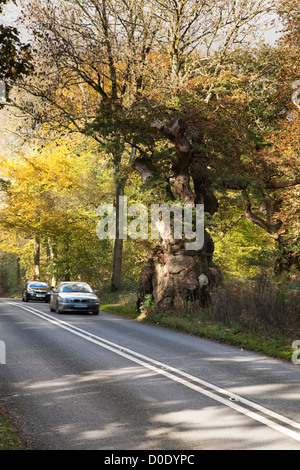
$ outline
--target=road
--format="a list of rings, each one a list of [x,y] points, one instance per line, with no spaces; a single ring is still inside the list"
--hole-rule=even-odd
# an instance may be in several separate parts
[[[9,407],[34,449],[55,450],[230,450],[300,450],[300,417],[299,398],[300,370],[297,365],[276,360],[246,351],[101,312],[98,317],[81,313],[60,315],[49,312],[48,304],[24,303],[18,300],[0,299],[0,341],[5,343],[6,355],[5,364],[0,364],[0,406]]]

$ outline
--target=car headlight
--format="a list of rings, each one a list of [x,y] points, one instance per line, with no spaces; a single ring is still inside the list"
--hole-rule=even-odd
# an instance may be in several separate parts
[[[58,297],[58,301],[64,303],[69,303],[73,301],[70,299],[66,299],[59,296]]]

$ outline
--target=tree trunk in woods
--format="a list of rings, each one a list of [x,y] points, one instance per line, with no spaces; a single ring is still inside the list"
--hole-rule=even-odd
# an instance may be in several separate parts
[[[250,222],[258,226],[266,232],[271,239],[275,240],[277,253],[274,269],[275,274],[279,275],[285,272],[289,272],[294,266],[299,272],[300,266],[300,258],[299,251],[295,249],[295,239],[289,237],[288,228],[283,220],[279,219],[277,215],[280,211],[280,205],[281,201],[272,197],[268,197],[254,213],[248,198],[246,207],[244,211],[244,217]],[[268,183],[267,188],[270,189],[282,189],[300,184],[300,178],[294,180]],[[257,214],[258,211],[260,215]]]
[[[20,258],[18,255],[17,260],[17,270],[16,268],[17,274],[17,285],[19,286],[21,283],[21,269],[20,262]]]
[[[142,268],[139,281],[137,305],[138,309],[147,295],[151,295],[159,310],[177,310],[183,307],[186,301],[194,301],[201,307],[206,307],[210,304],[213,293],[217,285],[221,280],[221,274],[212,261],[214,249],[214,244],[210,235],[205,230],[204,244],[201,250],[192,251],[186,250],[186,245],[184,239],[176,240],[171,238],[162,240],[161,244],[155,248],[152,254]],[[170,129],[158,121],[153,122],[152,127],[160,132],[163,136],[174,144],[177,154],[177,158],[173,165],[174,182],[171,190],[175,197],[179,197],[181,201],[194,207],[198,204],[203,204],[205,212],[214,213],[218,207],[218,203],[210,188],[211,184],[203,157],[195,153],[186,134],[187,126],[182,120],[177,120]],[[144,157],[135,160],[132,167],[140,173],[143,183],[147,184],[148,178],[155,177],[156,170],[151,161]],[[193,191],[190,182],[192,177],[194,189]]]
[[[48,266],[53,263],[53,262],[57,257],[57,251],[55,247],[53,245],[51,240],[49,239],[46,246],[47,248],[47,256]],[[53,273],[50,284],[53,287],[55,287],[57,282],[56,279],[56,275],[54,274]]]
[[[122,235],[120,232],[120,206],[119,208],[120,201],[120,197],[124,196],[124,190],[126,181],[122,179],[120,180],[116,180],[115,187],[116,185],[116,235],[114,243],[113,258],[113,265],[111,281],[111,293],[121,289],[122,273],[122,268],[123,246],[123,240]]]
[[[290,241],[288,237],[284,239],[283,237],[279,237],[276,241],[276,246],[278,254],[275,261],[275,274],[280,275],[287,273],[294,269],[298,272],[300,271],[300,255],[299,251],[295,247],[295,240]]]
[[[39,280],[40,278],[40,240],[38,236],[35,237],[34,248],[34,280]]]
[[[71,269],[70,250],[69,240],[68,237],[65,241],[65,247],[64,245],[65,255],[65,259],[64,274],[64,278],[63,280],[67,282],[71,281]]]
[[[219,271],[212,263],[213,245],[211,237],[206,232],[204,248],[198,253],[186,251],[184,241],[173,241],[164,242],[161,246],[157,247],[144,265],[141,272],[138,291],[138,299],[137,304],[139,308],[146,295],[152,295],[154,301],[159,310],[178,310],[184,307],[187,301],[195,302],[201,307],[205,308],[210,305],[213,293],[216,287],[221,280],[221,275]]]

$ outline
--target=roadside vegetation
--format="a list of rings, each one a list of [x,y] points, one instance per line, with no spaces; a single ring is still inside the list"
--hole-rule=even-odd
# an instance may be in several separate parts
[[[21,441],[19,436],[10,420],[0,413],[0,451],[9,450],[13,451],[18,450],[25,450],[25,445]]]
[[[293,352],[292,343],[300,338],[300,317],[299,313],[300,291],[300,280],[277,283],[269,279],[267,275],[261,274],[253,281],[225,281],[223,286],[216,293],[216,302],[212,308],[206,309],[195,308],[195,305],[187,303],[181,312],[159,312],[149,295],[138,313],[136,306],[136,293],[123,288],[122,292],[111,294],[104,294],[102,298],[101,309],[121,316],[208,339],[214,341],[234,346],[244,350],[254,351],[272,357],[291,362]]]

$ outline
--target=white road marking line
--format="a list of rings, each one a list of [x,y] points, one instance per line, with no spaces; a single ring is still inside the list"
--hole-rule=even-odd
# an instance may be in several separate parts
[[[61,320],[56,319],[46,313],[40,311],[28,306],[24,306],[14,302],[5,301],[5,303],[21,308],[45,320],[78,336],[125,358],[187,387],[210,398],[275,430],[300,442],[300,435],[299,433],[273,421],[270,418],[274,419],[296,429],[300,429],[300,424],[286,417],[248,400],[238,395],[234,394],[212,384],[173,367],[136,352],[120,345],[90,333]],[[241,404],[249,407],[258,412],[246,409]],[[196,384],[201,384],[211,390],[207,390]],[[256,413],[261,411],[267,418]],[[227,399],[214,393],[214,392],[224,395]]]

